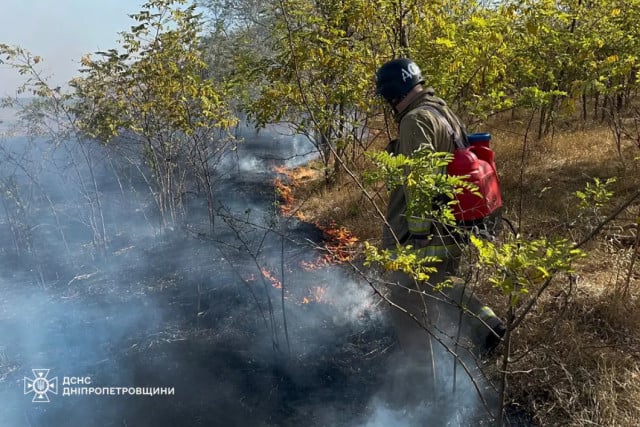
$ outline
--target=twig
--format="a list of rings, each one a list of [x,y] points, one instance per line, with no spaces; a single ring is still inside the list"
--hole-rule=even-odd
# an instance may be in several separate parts
[[[458,352],[457,351],[460,339],[462,328],[462,326],[464,311],[459,309],[459,313],[457,327],[457,332],[456,336],[455,341],[454,351]],[[456,392],[457,374],[457,359],[454,359],[453,371],[453,375],[452,390],[454,394]],[[461,295],[461,299],[460,303],[462,303],[466,290],[467,285],[469,281],[471,272],[470,272],[467,278],[465,279]]]
[[[279,350],[280,348],[279,344],[274,310],[272,300],[270,294],[269,286],[263,273],[262,272],[262,267],[259,262],[258,257],[267,235],[272,229],[267,229],[263,235],[256,251],[252,251],[248,242],[243,237],[239,230],[235,228],[228,218],[222,218],[229,226],[242,246],[251,258],[257,269],[257,274],[259,274],[261,279],[265,293],[269,315],[269,319],[271,326],[272,344],[275,350]]]
[[[518,219],[518,223],[517,230],[521,230],[522,221],[524,205],[524,187],[523,183],[524,181],[524,173],[529,133],[532,123],[534,116],[534,112],[532,112],[529,119],[525,133],[524,137],[521,157],[520,162],[519,189],[519,196]]]
[[[640,208],[636,222],[638,226],[636,230],[636,237],[633,251],[625,280],[623,295],[625,298],[629,296],[629,287],[631,282],[631,278],[635,264],[636,260],[638,256],[640,245]]]
[[[288,355],[291,356],[291,348],[288,330],[288,326],[286,314],[285,301],[285,275],[284,252],[284,238],[281,238],[281,258],[280,262],[281,272],[281,297],[282,313],[284,330],[287,347]]]
[[[224,261],[228,264],[235,275],[246,285],[248,289],[265,324],[265,328],[269,327],[267,318],[263,308],[258,298],[249,282],[244,278],[241,275],[236,266],[232,263],[230,259],[221,248],[217,245],[212,245],[217,249],[221,256]],[[220,242],[210,238],[208,240],[212,242],[219,243],[223,243],[229,246],[226,242]],[[187,227],[185,230],[190,231]],[[238,250],[234,246],[233,249]]]
[[[506,402],[507,380],[508,375],[507,371],[511,349],[511,337],[513,329],[514,311],[512,298],[510,296],[509,307],[509,312],[507,318],[506,332],[504,339],[504,347],[502,365],[502,371],[499,398],[499,407],[497,423],[497,427],[502,427],[504,420],[504,410]]]
[[[525,307],[511,325],[512,330],[513,329],[517,328],[527,315],[532,309],[541,296],[551,283],[554,276],[554,274],[551,274],[540,287],[537,292],[535,296],[531,298]]]
[[[594,237],[598,234],[603,227],[614,219],[619,215],[640,196],[640,190],[638,190],[633,196],[623,203],[616,209],[605,219],[599,224],[584,238],[578,243],[574,245],[574,248],[579,248],[588,242]]]

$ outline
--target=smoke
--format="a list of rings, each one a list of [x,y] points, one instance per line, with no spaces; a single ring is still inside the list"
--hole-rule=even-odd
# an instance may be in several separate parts
[[[438,386],[442,392],[408,408],[394,408],[388,394],[391,380],[402,367],[384,308],[367,283],[346,268],[325,264],[315,246],[322,234],[313,226],[277,216],[272,167],[301,165],[313,156],[313,147],[306,138],[285,136],[278,128],[258,133],[246,127],[238,131],[244,141],[221,159],[216,177],[216,221],[214,234],[209,233],[206,206],[196,199],[188,206],[192,212],[183,228],[159,233],[153,202],[135,168],[105,148],[87,141],[82,147],[61,141],[55,146],[46,141],[12,137],[2,141],[0,182],[3,186],[0,225],[0,396],[0,426],[127,425],[179,426],[215,425],[244,426],[328,425],[345,426],[420,425],[417,420],[425,417],[438,425],[459,425],[478,409],[472,389],[460,373],[455,394],[450,393],[452,360],[442,352]],[[90,378],[92,387],[170,387],[175,394],[167,396],[62,395],[64,377]],[[25,393],[24,378],[33,378],[32,369],[50,369],[50,377],[60,380],[58,394],[49,393],[50,404],[32,403],[33,393]],[[100,250],[100,236],[104,229],[106,245]]]
[[[399,354],[387,365],[390,375],[382,390],[367,405],[373,409],[366,421],[357,425],[363,427],[415,427],[427,425],[450,426],[469,426],[492,425],[492,419],[483,404],[472,382],[473,380],[479,385],[484,399],[488,400],[490,407],[495,408],[495,393],[482,379],[481,373],[475,372],[472,379],[459,368],[454,380],[453,368],[454,362],[452,357],[436,346],[434,350],[435,368],[435,376],[423,366],[414,366]]]

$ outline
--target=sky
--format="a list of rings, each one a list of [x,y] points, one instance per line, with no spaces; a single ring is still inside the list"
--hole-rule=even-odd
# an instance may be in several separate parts
[[[84,54],[117,47],[118,32],[127,31],[135,22],[127,16],[139,11],[146,0],[1,0],[0,13],[0,43],[19,46],[42,58],[41,66],[46,75],[50,75],[50,87],[62,86],[73,77],[78,75],[79,61]],[[22,80],[15,71],[0,64],[0,97],[14,95]]]

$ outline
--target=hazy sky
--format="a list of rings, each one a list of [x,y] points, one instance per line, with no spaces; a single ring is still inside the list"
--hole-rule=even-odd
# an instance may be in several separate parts
[[[118,32],[128,30],[135,22],[129,18],[128,14],[135,13],[140,10],[145,0],[0,0],[0,43],[20,46],[43,58],[42,69],[52,76],[50,82],[53,86],[62,85],[78,73],[79,61],[83,54],[99,50],[105,50],[117,46]],[[15,72],[0,64],[0,96],[13,95],[21,80]]]

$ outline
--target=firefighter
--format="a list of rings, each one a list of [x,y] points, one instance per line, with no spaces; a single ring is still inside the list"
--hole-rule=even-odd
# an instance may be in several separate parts
[[[461,235],[447,227],[426,218],[407,217],[406,210],[409,195],[404,187],[399,186],[390,192],[385,224],[383,232],[383,247],[393,249],[399,244],[420,248],[420,253],[439,257],[443,261],[435,265],[438,271],[431,275],[428,284],[415,282],[411,277],[401,272],[390,273],[389,299],[415,316],[425,327],[436,326],[435,331],[446,331],[452,320],[456,321],[462,308],[466,314],[464,322],[466,332],[477,346],[478,353],[487,353],[499,344],[505,330],[502,322],[491,309],[480,302],[461,281],[454,281],[452,286],[436,292],[432,287],[456,273],[460,259],[463,242]],[[441,98],[436,96],[433,89],[426,87],[420,68],[410,59],[403,58],[389,61],[380,67],[376,74],[376,92],[392,107],[395,120],[398,124],[398,139],[391,142],[387,149],[391,154],[410,156],[419,148],[425,147],[435,152],[453,152],[457,141],[465,137],[464,127],[459,119]],[[430,341],[424,328],[404,312],[393,309],[391,313],[393,325],[404,353],[415,359],[418,364],[430,363],[431,353]]]

